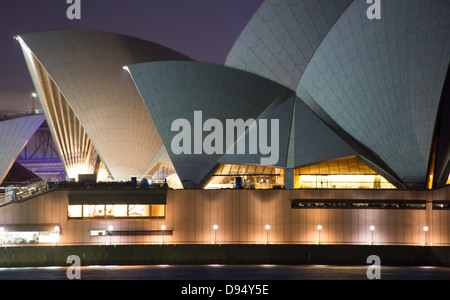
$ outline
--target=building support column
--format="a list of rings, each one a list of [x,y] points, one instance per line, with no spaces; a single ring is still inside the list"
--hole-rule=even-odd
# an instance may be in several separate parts
[[[285,171],[285,189],[294,189],[294,168],[286,168]]]

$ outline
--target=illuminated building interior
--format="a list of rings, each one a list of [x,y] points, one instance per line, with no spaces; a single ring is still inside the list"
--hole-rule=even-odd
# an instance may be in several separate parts
[[[55,244],[60,242],[60,235],[61,229],[59,225],[49,224],[43,225],[11,225],[6,227],[0,227],[0,245],[5,244]]]
[[[59,243],[59,232],[55,231],[51,232],[25,231],[27,232],[16,232],[0,233],[0,244],[4,243],[5,244],[36,244],[36,243],[40,244],[44,244]]]
[[[168,186],[173,189],[183,189],[183,186],[179,178],[173,165],[171,161],[162,160],[155,164],[148,173],[145,177],[153,183],[167,183]]]
[[[396,189],[396,187],[390,183],[382,176],[378,174],[362,162],[356,157],[350,157],[295,169],[295,189],[314,189],[318,188],[329,189]],[[235,188],[235,177],[242,177],[242,185],[244,189],[271,189],[284,187],[285,182],[284,169],[281,168],[253,165],[224,164],[214,174],[204,189],[231,189]]]
[[[383,177],[375,172],[362,162],[356,157],[347,158],[325,162],[318,164],[295,169],[294,188],[298,189],[305,188],[342,189],[395,189],[396,187],[390,183]]]
[[[242,177],[242,185],[244,189],[267,189],[280,188],[284,186],[284,169],[280,168],[256,165],[248,165],[224,164],[217,170],[205,188],[206,189],[226,189],[228,188],[233,189],[235,186],[235,177]]]
[[[68,219],[91,218],[165,218],[165,205],[134,205],[130,204],[108,205],[103,204],[97,205],[88,204],[90,205],[68,205]]]

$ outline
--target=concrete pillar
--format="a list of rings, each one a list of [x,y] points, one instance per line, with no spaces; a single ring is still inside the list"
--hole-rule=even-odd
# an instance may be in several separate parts
[[[294,169],[292,168],[287,168],[285,171],[285,189],[294,189]]]

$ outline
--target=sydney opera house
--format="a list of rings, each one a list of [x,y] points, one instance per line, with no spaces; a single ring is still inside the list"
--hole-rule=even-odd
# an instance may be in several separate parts
[[[21,34],[15,37],[20,45],[44,113],[0,122],[0,183],[5,178],[23,147],[43,122],[47,122],[67,176],[67,182],[41,182],[34,193],[23,197],[10,186],[0,197],[0,243],[49,243],[72,244],[132,243],[289,243],[443,245],[450,244],[450,110],[448,72],[450,56],[450,3],[445,0],[404,0],[383,2],[383,17],[379,20],[368,20],[366,0],[329,0],[266,0],[251,19],[230,51],[224,66],[196,61],[178,52],[148,41],[113,33],[84,30],[67,30]]]

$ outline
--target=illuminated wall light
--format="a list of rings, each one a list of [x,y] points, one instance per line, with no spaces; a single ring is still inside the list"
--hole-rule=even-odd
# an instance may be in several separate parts
[[[217,240],[217,231],[219,228],[219,226],[218,225],[214,225],[213,227],[214,231],[214,242],[212,243],[216,244]]]
[[[317,229],[319,233],[319,237],[318,244],[322,243],[321,242],[320,234],[323,228],[323,226],[321,225],[319,225],[318,224]]]
[[[425,246],[427,244],[427,240],[426,236],[428,231],[429,231],[429,228],[426,224],[422,229],[424,233],[424,241],[420,244],[423,246]],[[431,244],[432,243],[428,244],[431,245]]]
[[[375,226],[373,225],[372,224],[369,228],[371,232],[371,243],[373,246],[374,242],[373,233],[375,230]]]

